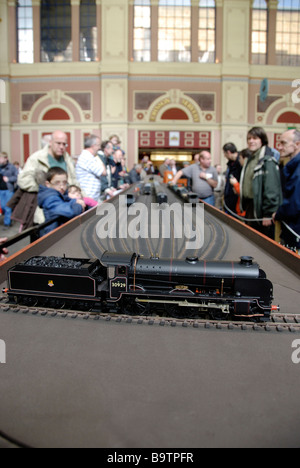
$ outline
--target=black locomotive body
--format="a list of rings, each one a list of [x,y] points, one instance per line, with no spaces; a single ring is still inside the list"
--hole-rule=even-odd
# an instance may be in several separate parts
[[[116,253],[105,252],[99,260],[70,259],[51,257],[35,257],[12,268],[8,273],[8,287],[7,292],[11,301],[32,305],[37,303],[57,308],[91,309],[95,312],[113,312],[136,315],[158,315],[185,318],[207,317],[220,319],[244,317],[254,317],[260,320],[267,320],[272,310],[278,309],[272,306],[273,294],[273,286],[259,266],[253,262],[251,257],[242,257],[241,262],[219,262],[201,261],[196,257],[189,257],[184,260],[152,258],[145,258],[136,254]]]
[[[27,261],[17,265],[8,271],[8,290],[9,298],[24,304],[32,305],[39,302],[48,305],[59,305],[65,303],[72,304],[76,302],[80,306],[93,302],[98,301],[97,294],[98,284],[103,282],[102,267],[99,260],[73,259],[50,257],[33,257]]]

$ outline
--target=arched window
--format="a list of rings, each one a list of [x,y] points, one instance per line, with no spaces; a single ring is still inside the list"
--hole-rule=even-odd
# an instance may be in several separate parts
[[[206,63],[215,63],[216,37],[216,11],[215,0],[200,0],[199,5],[199,37],[198,41],[199,57],[199,62]]]
[[[161,120],[189,120],[188,115],[182,109],[176,108],[171,108],[164,112],[162,116],[161,115]]]
[[[300,0],[279,0],[277,13],[276,36],[276,49],[277,65],[292,66],[300,66]]]
[[[71,4],[70,0],[41,0],[41,62],[67,62],[72,61],[72,43],[71,20]]]
[[[159,2],[158,17],[158,61],[163,62],[191,62],[191,0],[160,0]]]
[[[66,111],[62,109],[58,108],[55,108],[51,109],[45,113],[42,120],[45,121],[53,121],[66,120],[70,120],[70,117]]]
[[[134,61],[149,62],[151,59],[151,11],[150,0],[135,0],[134,5],[134,21],[133,54]]]
[[[268,24],[268,12],[267,5],[265,0],[255,0],[253,4],[252,17],[252,39],[251,44],[252,60],[252,64],[265,65],[267,64],[267,46]]]
[[[277,120],[278,123],[295,124],[299,124],[300,122],[300,116],[295,112],[287,111],[289,112],[285,112],[282,114],[280,116]]]
[[[80,61],[90,62],[92,61],[96,61],[98,53],[97,38],[97,17],[96,4],[95,0],[81,0],[80,9]]]
[[[34,63],[34,51],[33,28],[33,15],[32,0],[19,0],[17,3],[17,39],[18,59],[18,63]]]

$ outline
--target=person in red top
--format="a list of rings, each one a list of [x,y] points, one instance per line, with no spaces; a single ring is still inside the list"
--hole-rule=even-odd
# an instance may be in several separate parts
[[[241,217],[245,217],[246,215],[246,211],[242,211],[240,207],[240,184],[238,180],[233,176],[231,176],[230,179],[230,183],[233,187],[234,191],[238,196],[238,198],[236,206],[236,211],[237,215]]]

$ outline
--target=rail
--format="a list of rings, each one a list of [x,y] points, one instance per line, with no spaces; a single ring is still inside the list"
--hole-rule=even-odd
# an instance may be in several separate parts
[[[0,313],[11,314],[20,314],[61,319],[77,319],[99,321],[100,323],[107,322],[112,322],[122,324],[126,324],[156,326],[167,328],[181,327],[208,330],[217,330],[267,332],[286,332],[294,334],[300,333],[300,314],[282,314],[278,313],[272,314],[269,321],[261,322],[247,321],[247,319],[238,321],[225,320],[199,319],[187,318],[163,317],[147,315],[129,315],[110,312],[110,313],[61,309],[48,308],[31,307],[20,305],[11,304],[6,294],[0,295]]]

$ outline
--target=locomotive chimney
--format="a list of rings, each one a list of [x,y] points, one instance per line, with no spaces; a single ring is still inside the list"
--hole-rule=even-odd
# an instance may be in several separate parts
[[[249,256],[242,256],[241,258],[241,262],[239,262],[243,265],[248,266],[252,266],[253,264],[253,257]]]

